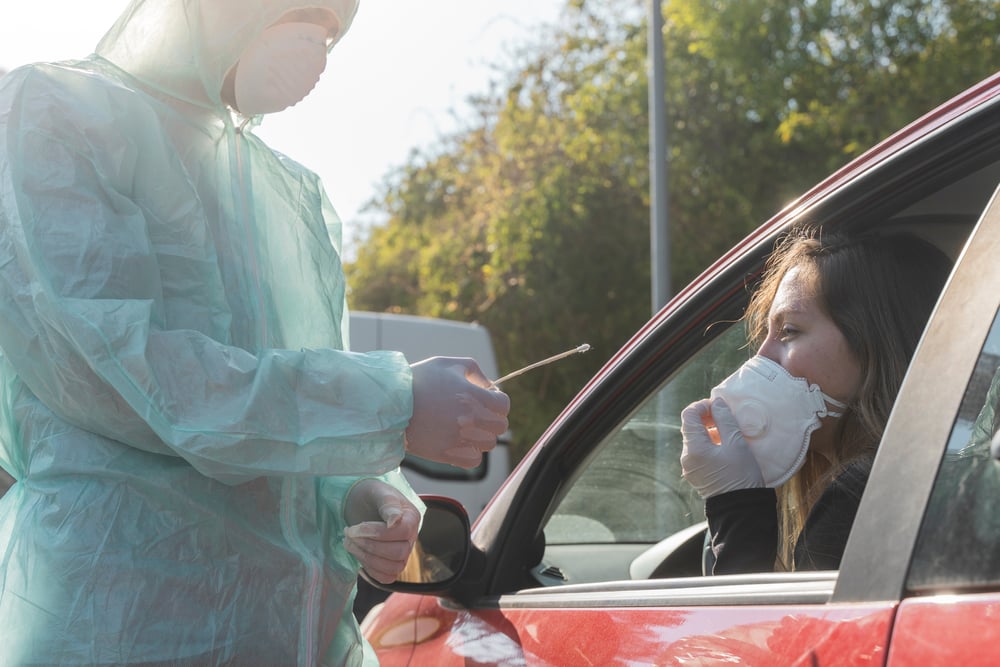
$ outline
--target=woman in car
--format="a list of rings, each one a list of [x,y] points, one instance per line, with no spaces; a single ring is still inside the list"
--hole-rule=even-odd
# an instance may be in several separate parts
[[[932,245],[912,236],[848,236],[803,226],[786,235],[769,258],[761,284],[754,293],[744,317],[750,344],[758,354],[712,391],[712,397],[693,403],[682,412],[683,451],[681,457],[683,476],[704,497],[714,557],[713,574],[789,570],[837,569],[884,427],[913,352],[950,269],[949,259]]]

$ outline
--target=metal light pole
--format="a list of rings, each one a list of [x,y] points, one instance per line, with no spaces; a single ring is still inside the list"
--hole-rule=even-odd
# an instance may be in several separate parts
[[[665,96],[665,62],[663,38],[663,0],[649,0],[648,37],[649,149],[651,272],[652,313],[657,313],[670,297],[669,254],[669,240],[667,218],[667,158]],[[676,464],[678,452],[662,444],[671,442],[680,411],[673,385],[668,386],[656,394],[656,434],[655,463],[658,480],[670,474]],[[654,510],[655,521],[662,531],[669,528],[669,518],[676,509],[664,494],[657,494]]]
[[[667,211],[667,156],[665,100],[665,62],[663,38],[663,0],[649,0],[649,13],[648,57],[649,63],[648,83],[649,99],[649,133],[650,189],[651,203],[650,214],[652,313],[656,313],[671,297],[670,276],[670,250]]]

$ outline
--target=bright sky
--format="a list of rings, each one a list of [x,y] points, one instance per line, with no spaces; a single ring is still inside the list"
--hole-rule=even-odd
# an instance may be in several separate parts
[[[542,26],[555,22],[566,0],[362,0],[351,30],[334,49],[323,77],[314,92],[296,107],[265,120],[257,133],[270,144],[318,173],[348,230],[348,254],[351,250],[350,232],[361,227],[361,206],[376,193],[375,186],[392,168],[403,165],[412,148],[432,146],[437,138],[455,128],[454,113],[465,114],[467,96],[488,91],[493,66],[504,68],[510,48],[536,41]],[[128,0],[49,0],[45,2],[16,2],[4,0],[0,14],[0,69],[11,69],[29,62],[81,57],[89,54],[126,5]]]

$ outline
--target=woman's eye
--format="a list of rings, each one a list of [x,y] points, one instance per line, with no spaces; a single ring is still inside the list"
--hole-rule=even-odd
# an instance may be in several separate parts
[[[786,325],[779,330],[779,334],[780,338],[784,339],[793,336],[799,332],[796,328]]]

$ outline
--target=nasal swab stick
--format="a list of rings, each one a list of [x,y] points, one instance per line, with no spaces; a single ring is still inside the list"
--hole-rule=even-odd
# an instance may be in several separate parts
[[[588,344],[582,344],[582,345],[531,364],[527,366],[503,376],[493,382],[491,386],[495,387],[506,381],[514,378],[535,368],[546,365],[572,355],[586,352],[592,347]]]

